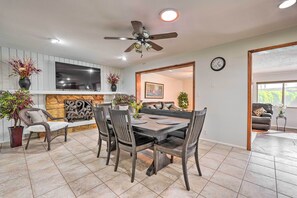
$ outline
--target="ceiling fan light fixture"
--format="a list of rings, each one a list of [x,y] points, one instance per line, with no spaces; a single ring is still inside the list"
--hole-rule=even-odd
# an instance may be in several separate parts
[[[178,17],[179,15],[177,11],[173,9],[165,9],[161,11],[160,14],[161,20],[165,21],[166,22],[170,22],[175,21]]]
[[[139,41],[137,41],[136,43],[135,41],[134,47],[137,49],[141,49],[142,45],[143,44]]]
[[[283,1],[278,7],[281,9],[285,9],[288,8],[292,6],[296,3],[296,0],[287,0]]]
[[[152,46],[148,43],[145,43],[144,45],[146,49],[147,50],[151,49]]]

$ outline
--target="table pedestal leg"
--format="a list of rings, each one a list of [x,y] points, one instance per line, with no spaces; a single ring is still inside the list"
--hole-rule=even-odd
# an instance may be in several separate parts
[[[165,167],[169,164],[170,164],[170,158],[168,158],[166,154],[160,153],[159,154],[158,165],[159,167],[157,169],[158,171]],[[149,167],[146,172],[147,175],[150,176],[154,174],[154,160],[151,165]]]

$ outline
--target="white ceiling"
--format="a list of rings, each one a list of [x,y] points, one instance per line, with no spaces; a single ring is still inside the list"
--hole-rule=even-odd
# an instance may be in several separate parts
[[[158,72],[156,72],[157,74],[173,78],[183,80],[188,79],[192,79],[193,77],[193,68],[191,65],[190,67],[186,67],[177,69],[169,70]]]
[[[205,1],[191,0],[184,1],[176,0],[131,0],[127,1],[113,0],[104,1],[100,0],[16,0],[0,0],[0,45],[9,46],[31,50],[52,55],[111,66],[123,67],[146,62],[154,59],[201,49],[216,45],[241,39],[290,27],[297,25],[297,5],[285,10],[278,9],[279,0],[232,0],[209,0]],[[133,41],[104,40],[103,36],[131,36],[132,29],[130,20],[141,20],[151,34],[165,33],[175,31],[179,34],[179,38],[155,41],[165,48],[159,52],[152,51],[145,52],[143,58],[135,52],[126,53],[128,61],[124,62],[117,58],[124,55],[124,51]],[[159,18],[159,12],[165,8],[176,8],[181,15],[176,22],[162,22]],[[64,41],[64,45],[52,45],[47,38],[57,38]]]
[[[297,45],[294,45],[296,46],[292,46],[283,48],[274,49],[272,50],[255,53],[253,55],[253,73],[262,73],[271,72],[290,71],[297,70]]]

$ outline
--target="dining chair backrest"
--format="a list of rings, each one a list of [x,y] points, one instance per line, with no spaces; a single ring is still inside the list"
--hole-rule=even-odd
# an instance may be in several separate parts
[[[103,106],[99,106],[97,107],[93,107],[93,111],[96,123],[100,134],[105,135],[103,136],[107,136],[109,135],[109,131],[108,127],[107,122],[106,114]]]
[[[113,108],[112,107],[112,103],[104,103],[100,104],[96,104],[96,107],[103,107],[104,108],[104,112],[106,116],[109,116],[109,109]]]
[[[135,146],[135,139],[131,124],[131,119],[130,115],[129,110],[111,110],[110,108],[110,116],[113,128],[117,139],[119,143],[124,144],[128,146]]]
[[[184,150],[191,149],[196,147],[199,140],[200,135],[203,127],[206,114],[207,110],[207,108],[202,109],[204,110],[198,111],[193,111],[193,114],[190,122],[189,127],[187,131],[186,136],[183,147]]]

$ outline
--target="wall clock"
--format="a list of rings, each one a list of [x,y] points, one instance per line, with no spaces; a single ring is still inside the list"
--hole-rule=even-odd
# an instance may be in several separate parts
[[[225,59],[221,57],[217,57],[212,60],[210,65],[212,70],[216,71],[220,71],[221,70],[225,67],[226,63]]]

